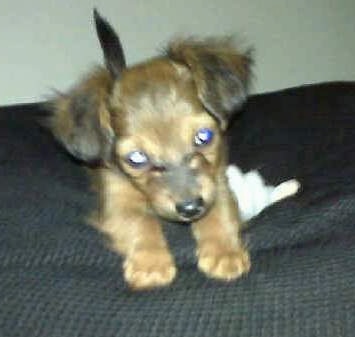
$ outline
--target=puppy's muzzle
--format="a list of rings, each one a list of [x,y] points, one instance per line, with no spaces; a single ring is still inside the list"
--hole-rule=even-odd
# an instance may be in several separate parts
[[[201,197],[197,197],[199,198],[185,200],[176,204],[176,210],[179,215],[183,218],[187,220],[191,220],[200,217],[205,211],[205,207],[203,199]]]

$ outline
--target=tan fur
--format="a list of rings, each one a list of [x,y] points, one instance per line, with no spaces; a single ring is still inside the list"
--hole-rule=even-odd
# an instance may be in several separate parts
[[[239,104],[232,95],[238,96],[237,84],[245,82],[248,76],[247,57],[237,51],[228,43],[198,43],[181,41],[172,44],[167,56],[162,56],[123,70],[117,80],[104,68],[98,68],[76,86],[67,94],[59,96],[53,103],[54,111],[50,124],[54,134],[72,153],[82,159],[99,159],[101,164],[95,171],[100,200],[98,215],[94,225],[109,238],[111,249],[124,256],[124,277],[133,289],[144,289],[162,286],[171,283],[177,273],[174,261],[162,232],[160,218],[182,221],[175,205],[189,196],[201,196],[205,204],[205,214],[194,221],[192,229],[197,243],[198,268],[210,277],[229,281],[248,271],[250,267],[249,255],[241,243],[239,233],[240,227],[237,208],[228,188],[225,176],[226,150],[224,131],[227,122],[226,111],[218,111],[220,100],[230,100],[233,105]],[[126,159],[127,154],[138,149],[148,155],[152,165],[138,169],[131,166]],[[198,128],[208,128],[214,131],[214,138],[211,144],[197,148],[193,141]],[[180,181],[174,182],[175,177],[165,178],[171,168],[178,170],[182,167],[190,174],[194,184],[179,188]],[[213,87],[203,62],[218,59],[217,66],[224,64],[226,69],[216,69],[216,96],[210,97]],[[223,81],[224,71],[230,71],[239,76],[230,89]],[[165,183],[168,178],[177,186],[175,190]]]

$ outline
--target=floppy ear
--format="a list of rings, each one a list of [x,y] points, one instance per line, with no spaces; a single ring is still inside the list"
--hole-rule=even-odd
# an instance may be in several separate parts
[[[110,115],[107,107],[107,103],[109,91],[112,84],[112,80],[106,69],[101,69],[91,75],[67,94],[59,94],[57,98],[47,103],[47,107],[52,112],[44,123],[52,132],[57,140],[75,157],[81,160],[91,163],[106,162],[111,159],[115,135],[111,127]]]
[[[192,39],[173,41],[168,48],[167,54],[169,58],[176,62],[181,63],[188,67],[191,72],[196,85],[199,98],[209,113],[219,120],[222,128],[225,129],[231,116],[242,104],[246,99],[248,92],[251,74],[251,64],[252,66],[251,49],[242,54],[233,47],[231,39],[208,39],[204,41],[197,41]]]
[[[126,63],[124,54],[122,46],[120,40],[118,36],[110,24],[104,18],[100,16],[99,12],[94,8],[93,14],[97,33],[104,56],[105,62],[107,68],[115,79],[119,78],[123,69],[126,67]]]
[[[115,136],[113,129],[111,127],[111,120],[108,105],[109,97],[114,81],[118,79],[126,65],[124,54],[119,38],[108,22],[102,18],[96,9],[94,9],[94,18],[97,32],[103,52],[107,70],[100,68],[87,76],[84,80],[75,87],[67,94],[59,94],[57,98],[51,101],[47,106],[51,111],[51,115],[43,124],[50,128],[54,135],[72,155],[81,160],[92,163],[101,162],[107,162],[112,159],[113,147]]]

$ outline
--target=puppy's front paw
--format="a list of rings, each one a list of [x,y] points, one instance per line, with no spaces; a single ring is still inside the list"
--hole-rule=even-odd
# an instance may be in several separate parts
[[[126,259],[124,263],[124,275],[125,279],[131,288],[138,290],[150,289],[152,288],[166,286],[172,282],[176,274],[176,269],[172,257],[168,251],[161,249],[142,249],[134,252],[129,256]]]
[[[242,248],[226,248],[217,243],[211,242],[207,242],[200,245],[200,247],[197,252],[198,260],[198,268],[208,276],[212,278],[228,281],[233,280],[248,272],[250,268],[250,258],[248,252]]]

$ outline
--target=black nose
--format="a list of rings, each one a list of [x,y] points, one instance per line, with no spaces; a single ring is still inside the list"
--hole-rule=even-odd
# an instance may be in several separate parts
[[[205,208],[204,207],[204,203],[202,198],[198,198],[194,199],[188,199],[176,204],[176,209],[178,213],[178,214],[187,219],[191,219],[197,216],[202,214]]]

